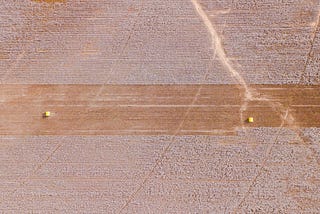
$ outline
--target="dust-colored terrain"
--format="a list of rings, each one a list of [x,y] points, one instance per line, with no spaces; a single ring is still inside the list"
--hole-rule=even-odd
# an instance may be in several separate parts
[[[239,115],[241,106],[241,91],[237,85],[135,85],[128,86],[112,85],[101,86],[95,85],[1,85],[0,130],[3,135],[100,135],[109,134],[113,135],[128,134],[150,135],[161,134],[184,134],[188,135],[192,134],[211,135],[235,134],[242,126],[249,127],[279,127],[282,121],[279,109],[275,108],[265,101],[252,101],[248,103],[244,118],[254,117],[254,124],[249,124],[245,118],[242,122]],[[299,127],[320,127],[320,91],[318,86],[253,85],[260,97],[268,97],[273,102],[279,102],[293,114],[295,119],[294,124]],[[51,118],[43,118],[42,114],[46,111],[51,111]],[[196,100],[192,101],[200,86],[201,88]],[[182,119],[182,126],[176,131]],[[188,109],[188,115],[184,114]],[[290,124],[284,124],[285,128]]]
[[[130,0],[28,0],[10,1],[0,0],[0,213],[320,213],[320,19],[320,4],[318,0],[270,1],[224,0]],[[51,117],[42,117],[45,111],[51,111]],[[248,123],[247,117],[254,117],[254,123]]]

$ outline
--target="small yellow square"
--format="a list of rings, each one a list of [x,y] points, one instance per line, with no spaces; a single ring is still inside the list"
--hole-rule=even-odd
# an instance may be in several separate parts
[[[46,111],[45,114],[46,117],[50,117],[51,113],[52,112]]]
[[[253,117],[249,117],[248,120],[249,123],[253,123],[254,121]]]

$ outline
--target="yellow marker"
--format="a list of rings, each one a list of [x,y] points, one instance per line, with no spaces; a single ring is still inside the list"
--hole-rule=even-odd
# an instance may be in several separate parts
[[[249,123],[253,123],[254,121],[253,117],[249,117],[248,120]]]
[[[51,116],[51,112],[47,111],[46,111],[44,115],[46,116],[44,117],[50,117]]]

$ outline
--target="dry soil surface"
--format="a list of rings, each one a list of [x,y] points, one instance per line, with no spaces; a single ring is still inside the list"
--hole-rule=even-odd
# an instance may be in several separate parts
[[[266,1],[230,0],[31,0],[0,0],[0,213],[320,213],[320,14],[320,2],[316,0]],[[45,111],[51,111],[51,117],[42,117]],[[251,115],[254,119],[253,124],[246,121]]]
[[[295,120],[292,124],[283,124],[284,128],[293,125],[300,127],[320,127],[320,91],[318,86],[268,85],[252,85],[259,97],[267,97],[267,100],[249,101],[241,119],[240,114],[242,103],[241,87],[237,85],[128,85],[79,85],[0,85],[0,130],[3,135],[117,135],[125,134],[152,135],[162,134],[166,135],[170,134],[187,135],[198,134],[202,135],[219,134],[234,134],[243,127],[249,128],[258,127],[280,127],[282,122],[282,109],[269,103],[279,103],[292,114]],[[47,118],[43,117],[44,111],[51,111],[51,116]],[[254,123],[250,124],[247,120],[248,116],[254,118]]]

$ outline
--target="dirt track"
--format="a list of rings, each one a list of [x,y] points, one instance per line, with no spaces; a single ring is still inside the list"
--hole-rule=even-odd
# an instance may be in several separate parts
[[[3,135],[99,135],[108,134],[115,135],[122,134],[157,135],[162,134],[166,135],[173,134],[184,116],[187,108],[189,112],[182,127],[176,134],[199,134],[203,135],[218,134],[234,134],[243,124],[247,127],[279,127],[282,121],[279,109],[275,109],[266,102],[262,101],[255,101],[249,102],[244,119],[253,116],[255,121],[252,125],[245,122],[241,123],[239,115],[242,100],[240,87],[233,85],[172,85],[152,86],[148,85],[132,86],[115,86],[108,85],[103,87],[95,85],[1,85],[0,97],[2,101],[0,114],[1,118],[0,130]],[[295,119],[294,124],[300,127],[320,127],[320,94],[319,87],[315,86],[253,85],[259,95],[269,97],[272,102],[279,102],[293,114]],[[52,112],[52,117],[43,119],[42,114],[46,111]],[[192,103],[199,86],[201,90],[196,101]]]

